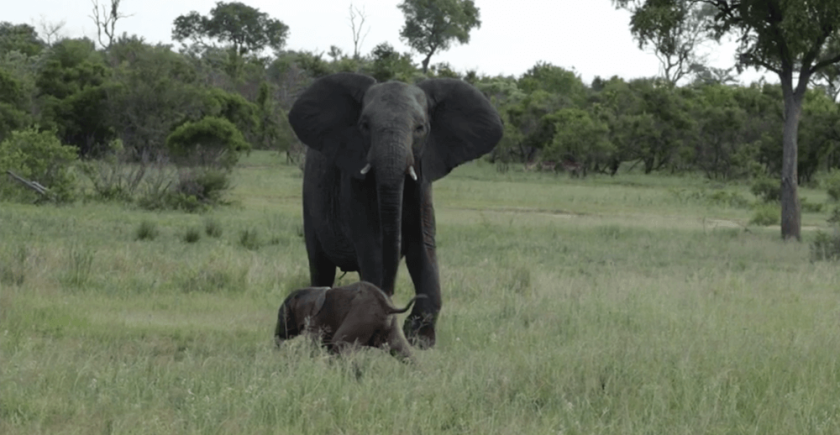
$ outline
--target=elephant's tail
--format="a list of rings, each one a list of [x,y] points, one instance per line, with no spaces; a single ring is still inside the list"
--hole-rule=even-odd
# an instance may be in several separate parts
[[[391,311],[390,314],[401,314],[407,312],[412,306],[417,299],[423,298],[427,298],[427,295],[420,294],[422,295],[417,295],[411,299],[409,301],[405,307],[401,309],[399,309],[395,307],[391,307]]]

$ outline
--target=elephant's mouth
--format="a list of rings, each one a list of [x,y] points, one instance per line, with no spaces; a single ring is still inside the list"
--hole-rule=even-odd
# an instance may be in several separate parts
[[[415,170],[413,165],[409,165],[406,170],[406,174],[410,176],[412,180],[417,181],[418,177]],[[368,163],[361,169],[360,173],[365,176],[370,170],[371,169],[371,165],[372,164]]]

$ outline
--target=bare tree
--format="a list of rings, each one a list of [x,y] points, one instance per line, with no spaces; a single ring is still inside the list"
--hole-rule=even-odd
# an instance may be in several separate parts
[[[351,3],[349,10],[349,14],[350,26],[352,31],[354,48],[353,57],[354,59],[358,59],[360,55],[359,51],[363,42],[370,30],[370,25],[363,35],[364,25],[367,17],[364,9],[359,9]],[[358,27],[357,24],[357,19],[358,21]]]
[[[63,39],[62,30],[66,24],[66,21],[62,20],[58,22],[48,22],[45,16],[41,15],[38,25],[42,37],[48,46],[61,39]]]
[[[132,16],[119,13],[119,7],[122,0],[109,0],[111,5],[100,5],[98,0],[91,0],[93,5],[93,15],[90,16],[93,20],[97,28],[98,41],[103,48],[110,48],[115,38],[115,26],[117,21],[122,18],[126,18]],[[103,32],[107,37],[107,45],[103,41]]]

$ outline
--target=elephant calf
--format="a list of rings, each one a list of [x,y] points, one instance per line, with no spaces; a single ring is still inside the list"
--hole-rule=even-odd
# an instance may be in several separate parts
[[[302,334],[320,337],[321,342],[332,352],[341,352],[346,346],[356,344],[374,347],[382,347],[387,344],[390,349],[406,360],[413,361],[410,346],[397,322],[395,314],[406,312],[420,295],[411,299],[404,309],[394,308],[389,297],[379,288],[365,280],[351,285],[333,288],[325,287],[311,287],[295,290],[285,300],[278,310],[278,320],[274,336],[275,342],[278,347],[286,340]]]

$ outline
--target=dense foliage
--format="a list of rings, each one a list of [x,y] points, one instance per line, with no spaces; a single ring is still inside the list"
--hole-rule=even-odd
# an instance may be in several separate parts
[[[504,171],[513,163],[525,164],[526,169],[572,170],[575,174],[610,173],[631,169],[647,172],[698,173],[715,180],[778,180],[782,170],[783,86],[761,82],[744,86],[733,84],[728,72],[698,65],[679,71],[680,85],[673,78],[597,78],[586,84],[575,71],[540,61],[519,77],[484,75],[477,71],[456,71],[448,64],[422,65],[433,52],[415,47],[420,56],[399,52],[386,41],[375,45],[367,54],[347,55],[336,49],[323,53],[282,49],[288,30],[283,23],[243,4],[219,2],[208,17],[191,13],[177,18],[173,31],[185,45],[176,52],[171,46],[147,44],[140,36],[124,35],[102,50],[85,38],[45,42],[30,25],[0,23],[0,141],[16,131],[32,128],[55,132],[61,143],[75,148],[82,158],[144,164],[188,161],[187,155],[199,149],[228,150],[222,168],[230,168],[240,150],[271,149],[286,153],[290,162],[298,162],[303,152],[284,115],[298,94],[316,78],[336,72],[356,72],[371,75],[380,81],[395,80],[414,82],[433,77],[457,77],[476,85],[494,103],[505,123],[505,137],[488,158]],[[812,86],[804,93],[799,128],[798,183],[814,182],[816,173],[840,168],[840,109],[836,103],[836,70],[822,70],[823,86]],[[433,16],[417,2],[404,2],[408,29],[411,22],[460,19],[464,28],[439,37],[466,42],[470,29],[480,24],[477,10],[471,1],[451,1],[446,17]],[[232,19],[247,23],[234,32],[226,27]],[[428,36],[426,41],[444,50],[447,45]],[[104,186],[106,194],[116,188]],[[268,47],[275,53],[266,57]]]

